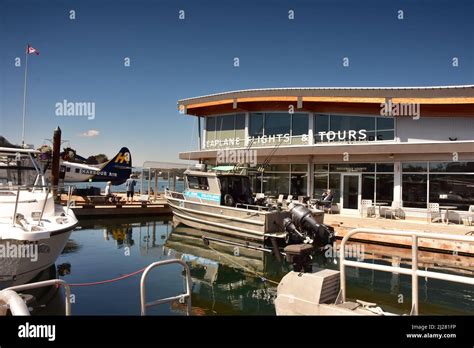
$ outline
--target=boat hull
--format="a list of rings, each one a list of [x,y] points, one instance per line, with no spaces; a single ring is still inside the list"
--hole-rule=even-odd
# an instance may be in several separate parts
[[[175,198],[167,197],[168,203],[172,211],[174,223],[178,224],[180,223],[198,229],[247,240],[262,242],[265,240],[265,234],[272,233],[282,233],[284,230],[283,219],[290,216],[289,212],[285,211],[273,211],[271,212],[236,208],[190,201]]]
[[[8,287],[27,283],[42,271],[54,264],[64,248],[72,232],[72,228],[68,228],[61,231],[56,231],[48,238],[39,240],[29,244],[30,247],[34,246],[37,251],[36,257],[30,257],[35,254],[29,254],[28,257],[7,257],[3,258],[0,268],[0,290]],[[8,248],[20,248],[25,245],[25,241],[10,239],[0,240],[0,248],[5,250]]]

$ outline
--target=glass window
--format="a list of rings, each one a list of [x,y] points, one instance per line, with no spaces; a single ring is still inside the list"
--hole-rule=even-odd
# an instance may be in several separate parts
[[[376,167],[377,172],[394,172],[394,164],[392,163],[378,163],[377,162]]]
[[[302,172],[306,173],[308,169],[307,164],[292,164],[291,167],[291,171],[294,172]]]
[[[259,136],[263,135],[263,124],[264,114],[262,113],[252,113],[250,114],[249,135],[252,136]]]
[[[402,193],[403,207],[427,208],[427,186],[428,174],[402,174]]]
[[[430,162],[430,172],[456,172],[460,173],[469,172],[474,172],[474,162]]]
[[[238,114],[236,115],[235,116],[235,129],[238,130],[244,130],[245,128],[245,114]]]
[[[392,130],[395,128],[394,125],[394,118],[390,117],[391,118],[385,117],[377,117],[376,120],[377,126],[377,130]]]
[[[187,176],[188,188],[191,189],[205,190],[209,190],[208,179],[207,177],[191,176]]]
[[[318,131],[322,131],[325,132],[329,130],[329,115],[315,115],[314,118],[314,127],[316,134]]]
[[[218,116],[216,119],[216,138],[219,139],[233,139],[235,136],[235,116],[233,115],[227,115],[225,116]]]
[[[363,174],[362,177],[362,199],[369,199],[373,201],[371,202],[374,202],[375,182],[375,174]]]
[[[357,130],[364,129],[368,131],[372,131],[375,130],[375,117],[369,117],[349,116],[331,115],[330,120],[330,130],[335,131],[353,130]]]
[[[403,172],[427,172],[427,163],[402,163],[402,168]]]
[[[395,138],[395,133],[392,129],[391,131],[377,131],[376,134],[377,141],[381,141],[392,140]]]
[[[346,142],[359,141],[378,141],[392,140],[395,138],[394,125],[394,119],[390,118],[370,116],[342,115],[315,115],[315,142],[321,142],[342,141]],[[320,132],[330,132],[325,134],[320,134]]]
[[[394,177],[393,174],[376,174],[376,202],[388,203],[389,206],[393,200]]]
[[[328,170],[328,164],[315,164],[314,167],[314,171],[317,172],[327,172]]]
[[[290,165],[288,164],[274,164],[267,166],[265,169],[265,171],[270,172],[278,171],[283,172],[289,172],[290,170]]]
[[[330,174],[329,177],[329,188],[332,192],[334,197],[333,202],[335,203],[339,203],[340,201],[340,193],[341,179],[341,175],[339,174]]]
[[[297,114],[293,114],[292,117],[292,135],[294,136],[299,135],[308,134],[308,115],[299,113]]]
[[[207,117],[206,120],[206,128],[207,132],[211,132],[216,130],[216,117]]]
[[[314,177],[314,194],[315,198],[320,198],[324,192],[328,189],[328,181],[329,175],[327,174],[316,174]]]
[[[429,197],[430,202],[438,203],[441,205],[450,205],[454,206],[459,210],[463,210],[467,211],[470,205],[474,205],[474,175],[458,174],[430,174],[430,181],[429,188],[430,192]]]
[[[277,196],[280,194],[289,194],[289,173],[269,173],[265,172],[263,176],[263,192],[267,195]]]
[[[290,134],[290,129],[291,115],[288,113],[265,113],[265,129],[264,133],[267,135]]]
[[[299,195],[307,196],[307,173],[292,173],[291,176],[291,184],[290,188],[291,188],[290,192],[294,197],[301,196]]]

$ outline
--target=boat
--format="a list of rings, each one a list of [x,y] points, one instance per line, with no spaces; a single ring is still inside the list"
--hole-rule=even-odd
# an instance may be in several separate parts
[[[268,240],[284,240],[288,243],[328,244],[333,236],[333,229],[323,224],[324,212],[316,209],[310,209],[304,205],[297,202],[292,202],[286,207],[277,203],[269,204],[253,197],[250,178],[243,173],[212,171],[206,171],[205,167],[200,170],[189,170],[184,171],[185,184],[183,193],[165,190],[165,197],[173,214],[173,221],[175,225],[182,224],[199,230],[213,232],[227,238],[239,238],[246,241],[264,243]]]
[[[68,203],[65,207],[55,203],[52,191],[45,178],[35,158],[38,151],[31,149],[8,147],[0,147],[0,256],[2,260],[0,264],[0,289],[29,282],[39,273],[54,264],[64,247],[72,231],[76,226],[78,221]]]

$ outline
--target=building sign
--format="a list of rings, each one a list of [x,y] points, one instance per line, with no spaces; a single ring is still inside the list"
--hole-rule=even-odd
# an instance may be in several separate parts
[[[252,136],[246,137],[247,144],[252,144],[253,146],[270,145],[275,145],[279,144],[284,145],[291,145],[291,138],[290,134],[286,133],[286,134],[267,135],[257,136]],[[230,147],[234,147],[245,146],[244,138],[230,138],[224,139],[210,140],[206,141],[206,148]],[[301,142],[307,145],[308,141],[308,135],[304,134],[297,137],[301,137]]]
[[[317,133],[322,141],[326,141],[330,142],[335,141],[362,141],[367,140],[367,129],[359,129],[361,130],[335,131],[323,131]]]

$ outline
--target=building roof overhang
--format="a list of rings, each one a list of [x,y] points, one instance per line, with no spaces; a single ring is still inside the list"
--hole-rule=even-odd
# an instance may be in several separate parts
[[[474,115],[474,85],[462,85],[460,86],[406,87],[349,87],[343,88],[337,87],[275,88],[238,90],[179,100],[178,107],[182,113],[197,116],[203,116],[234,112],[240,112],[270,110],[288,110],[289,105],[294,105],[295,111],[310,112],[357,112],[365,114],[380,114],[380,104],[390,100],[394,103],[412,104],[416,103],[423,106],[422,111],[423,115],[441,116],[450,113],[462,115]]]

